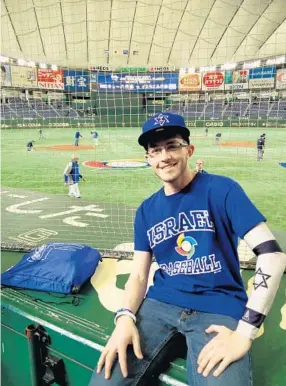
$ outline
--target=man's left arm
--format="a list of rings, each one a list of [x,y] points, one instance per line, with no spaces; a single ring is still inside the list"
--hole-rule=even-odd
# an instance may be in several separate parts
[[[273,235],[265,223],[260,223],[246,234],[244,238],[247,244],[257,257],[256,269],[253,286],[253,290],[246,305],[244,314],[237,327],[237,331],[242,335],[253,340],[256,336],[259,329],[267,315],[272,305],[280,283],[283,274],[286,266],[286,256]]]
[[[233,331],[223,326],[211,325],[205,332],[218,334],[207,344],[203,348],[198,357],[198,372],[207,377],[214,367],[218,365],[213,375],[218,376],[233,362],[238,360],[247,354],[255,337],[259,329],[266,317],[271,307],[278,289],[280,282],[286,266],[286,257],[275,238],[265,223],[260,223],[244,235],[244,239],[247,244],[256,255],[257,259],[254,281],[254,288],[246,305],[245,311],[235,331]]]

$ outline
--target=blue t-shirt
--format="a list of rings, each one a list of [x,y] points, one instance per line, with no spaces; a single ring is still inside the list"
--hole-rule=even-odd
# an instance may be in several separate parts
[[[136,251],[149,251],[153,253],[160,269],[155,272],[154,285],[150,287],[147,296],[163,302],[198,311],[227,315],[239,320],[244,312],[247,297],[240,273],[240,268],[237,250],[238,242],[238,237],[242,239],[246,233],[258,224],[266,219],[256,208],[238,184],[229,178],[205,173],[197,173],[192,182],[179,192],[169,196],[165,195],[163,188],[142,203],[136,213],[134,228]]]
[[[81,137],[81,135],[79,131],[75,132],[75,137],[76,139],[80,137]]]

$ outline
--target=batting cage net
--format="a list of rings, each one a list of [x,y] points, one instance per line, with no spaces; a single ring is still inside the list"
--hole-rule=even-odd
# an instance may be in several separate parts
[[[286,157],[286,83],[285,50],[286,29],[284,0],[218,1],[187,0],[181,1],[161,0],[127,1],[13,0],[6,0],[2,10],[1,91],[2,175],[2,249],[28,250],[49,241],[78,242],[98,247],[107,256],[114,250],[123,256],[130,256],[133,249],[133,222],[136,209],[142,201],[160,188],[161,184],[145,158],[145,150],[137,143],[143,121],[160,112],[182,114],[191,132],[191,140],[196,149],[190,163],[195,170],[197,161],[202,161],[205,171],[230,177],[238,181],[267,219],[270,227],[283,247],[286,239],[285,175]],[[77,159],[81,176],[77,189],[71,188],[67,178],[70,162]],[[254,257],[242,240],[239,245],[239,257],[248,264]]]

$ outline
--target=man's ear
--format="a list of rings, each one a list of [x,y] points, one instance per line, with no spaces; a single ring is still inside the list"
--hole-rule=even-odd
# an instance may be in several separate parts
[[[195,148],[193,144],[189,144],[191,145],[188,145],[187,149],[188,151],[188,155],[190,158],[193,154],[195,150]]]

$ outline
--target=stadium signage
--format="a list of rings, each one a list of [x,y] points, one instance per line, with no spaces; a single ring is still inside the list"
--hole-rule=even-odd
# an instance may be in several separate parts
[[[114,69],[110,66],[106,65],[101,65],[103,66],[91,66],[88,68],[92,71],[105,71],[110,72]]]
[[[49,122],[48,125],[50,127],[57,127],[61,128],[66,127],[70,127],[70,123],[68,122]]]
[[[34,88],[37,88],[37,70],[36,68],[17,66],[11,66],[11,71],[12,87]]]
[[[44,126],[40,123],[18,123],[17,126],[17,128],[36,128]]]
[[[38,84],[39,88],[46,89],[53,89],[64,90],[64,74],[63,70],[42,69],[38,69]]]
[[[243,122],[240,121],[236,122],[230,122],[230,127],[257,127],[257,122],[251,122],[247,121]]]
[[[276,84],[276,89],[286,89],[286,69],[282,69],[277,71]]]
[[[87,71],[75,71],[65,70],[64,73],[64,89],[68,91],[77,92],[85,92],[89,91],[90,87],[90,73]]]
[[[88,127],[92,128],[96,127],[96,124],[93,122],[78,122],[77,125],[77,127]]]
[[[201,89],[201,75],[198,73],[191,73],[187,74],[180,74],[179,79],[179,91],[197,91]]]
[[[206,121],[205,124],[206,127],[223,127],[224,125],[223,121]]]
[[[218,72],[206,72],[203,74],[202,81],[202,90],[206,91],[207,90],[219,90],[224,88],[224,73],[222,70],[221,72],[217,71]]]
[[[1,64],[1,86],[11,86],[11,72],[10,65],[2,63]]]
[[[249,71],[249,79],[253,79],[270,78],[274,78],[276,73],[276,67],[274,66],[270,67],[263,67],[251,69]]]
[[[120,67],[120,72],[124,72],[131,73],[136,72],[134,73],[141,72],[147,72],[148,70],[148,68],[146,67]]]
[[[97,73],[97,86],[98,90],[115,91],[148,92],[174,92],[178,90],[178,73],[157,73],[141,74],[107,73]]]
[[[225,71],[225,90],[237,90],[248,89],[248,85],[249,71],[246,69],[241,69],[243,70],[231,71],[229,70]]]
[[[196,127],[197,125],[196,126],[196,121],[186,121],[186,126],[189,127]]]
[[[276,72],[276,68],[277,67],[274,66],[270,67],[266,67],[251,69],[249,71],[249,88],[252,89],[270,88],[274,87],[274,84]]]
[[[152,66],[148,68],[148,71],[153,72],[166,72],[175,71],[175,66],[162,66],[154,67]]]
[[[231,85],[227,85],[229,86],[224,88],[227,90],[227,89],[230,90],[241,90],[245,87],[244,86],[243,84],[229,84]]]

